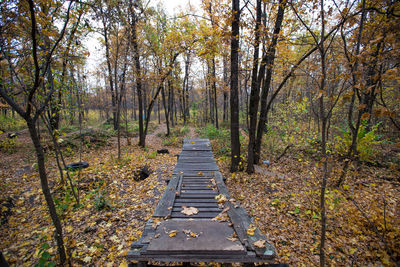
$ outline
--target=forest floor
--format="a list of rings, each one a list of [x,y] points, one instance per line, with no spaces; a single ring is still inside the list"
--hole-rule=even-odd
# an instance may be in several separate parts
[[[150,218],[166,186],[165,180],[170,177],[176,163],[176,155],[180,153],[183,136],[163,144],[166,127],[161,125],[146,137],[147,149],[137,147],[137,137],[129,141],[122,137],[122,160],[117,159],[116,137],[111,137],[103,146],[82,149],[81,158],[90,163],[89,167],[73,174],[73,179],[78,181],[80,206],[76,206],[69,187],[60,185],[58,169],[50,148],[47,153],[47,169],[50,183],[64,228],[64,240],[71,265],[126,266],[125,256],[132,242],[140,237],[146,221]],[[319,266],[319,238],[320,228],[319,195],[320,168],[318,161],[293,149],[277,162],[272,161],[270,166],[263,165],[256,168],[256,173],[250,176],[244,172],[229,174],[229,158],[225,156],[216,157],[218,166],[225,177],[231,194],[254,218],[257,225],[275,246],[278,254],[275,262],[288,263],[294,266]],[[399,171],[362,165],[351,170],[347,179],[341,187],[337,188],[330,182],[327,191],[327,239],[326,246],[327,262],[329,266],[394,266],[394,262],[400,259],[400,194]],[[54,231],[41,190],[38,174],[35,170],[35,155],[28,133],[23,131],[18,137],[15,150],[7,153],[0,152],[0,250],[11,265],[33,265],[41,259],[50,262],[57,262],[56,248],[53,236]],[[148,165],[153,172],[147,179],[138,181],[134,179],[137,168]],[[76,149],[65,151],[67,163],[79,161],[79,154]],[[333,162],[329,182],[334,180],[341,166],[339,162]],[[198,137],[193,128],[189,127],[186,137]],[[157,154],[155,150],[166,147],[170,154]],[[213,147],[218,145],[212,140]],[[4,133],[0,141],[6,137]]]

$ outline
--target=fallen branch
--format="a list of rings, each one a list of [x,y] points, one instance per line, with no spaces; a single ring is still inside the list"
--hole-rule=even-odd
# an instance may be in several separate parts
[[[277,162],[285,155],[289,148],[293,146],[293,144],[290,144],[286,146],[286,147],[279,157],[274,161]]]

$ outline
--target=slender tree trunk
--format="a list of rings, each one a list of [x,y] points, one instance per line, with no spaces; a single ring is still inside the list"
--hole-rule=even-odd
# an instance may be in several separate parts
[[[161,124],[161,120],[160,105],[160,99],[158,99],[157,104],[157,108],[158,120],[158,124]]]
[[[223,79],[224,83],[223,98],[223,120],[224,122],[228,120],[228,93],[225,89],[225,85],[226,87],[228,83],[228,73],[227,60],[224,55],[223,62]]]
[[[240,13],[239,0],[232,0],[232,14],[233,18],[231,28],[232,26],[231,49],[231,81],[230,100],[231,120],[230,124],[231,132],[231,165],[230,172],[236,172],[238,168],[240,160],[240,151],[239,128],[239,101],[238,96],[239,74],[239,50],[239,27]]]
[[[52,196],[49,188],[47,176],[45,168],[45,160],[43,148],[40,142],[40,138],[36,129],[36,123],[33,119],[29,118],[27,120],[27,124],[31,137],[32,141],[34,145],[37,159],[38,167],[42,190],[49,210],[50,215],[56,230],[55,234],[55,238],[57,243],[60,260],[61,264],[64,264],[66,261],[66,255],[63,240],[63,235],[62,226],[58,216],[56,210]]]
[[[215,110],[215,125],[217,129],[219,128],[218,119],[218,111],[217,96],[216,79],[216,73],[215,62],[215,58],[213,58],[212,61],[212,79],[213,95],[214,99],[213,99]]]
[[[261,0],[257,0],[256,13],[255,39],[254,43],[253,66],[252,73],[251,88],[249,108],[249,115],[250,119],[249,126],[249,132],[248,155],[248,163],[246,171],[249,173],[254,173],[254,157],[255,137],[257,122],[257,117],[259,102],[259,89],[260,87],[258,81],[259,49],[260,37],[261,15]]]
[[[168,82],[169,94],[168,98],[169,106],[169,112],[171,124],[172,127],[174,127],[174,89],[170,80]]]
[[[135,66],[136,82],[136,86],[138,105],[139,128],[139,146],[144,147],[145,147],[145,139],[143,123],[143,107],[142,86],[141,68],[140,64],[139,53],[137,39],[136,30],[136,18],[135,15],[131,22],[132,30],[131,28],[132,34],[132,41],[134,56]]]
[[[325,114],[324,99],[324,94],[321,95],[319,99],[320,115],[322,124],[321,127],[321,151],[323,163],[323,175],[321,183],[320,202],[321,221],[320,254],[320,267],[325,267],[325,251],[326,229],[326,219],[325,198],[325,194],[327,181],[328,169],[328,158],[326,152],[327,123],[328,115]],[[319,47],[321,60],[321,67],[322,73],[320,89],[323,93],[325,91],[326,73],[326,53],[324,41],[320,41]],[[325,35],[325,19],[324,4],[324,0],[321,0],[321,8],[320,12],[321,20],[321,39],[322,40]]]
[[[164,109],[165,118],[167,127],[167,132],[166,136],[169,136],[170,134],[169,117],[169,110],[167,108],[165,96],[164,85],[161,90],[162,96],[162,98]]]
[[[268,110],[269,106],[267,106],[268,94],[270,87],[275,57],[275,52],[281,27],[283,21],[286,4],[286,0],[280,0],[278,10],[277,17],[275,23],[273,37],[270,46],[268,47],[267,54],[266,67],[267,69],[261,95],[261,100],[260,117],[257,129],[257,134],[255,143],[254,160],[254,164],[258,164],[260,157],[262,138],[265,131],[265,125],[267,121]]]

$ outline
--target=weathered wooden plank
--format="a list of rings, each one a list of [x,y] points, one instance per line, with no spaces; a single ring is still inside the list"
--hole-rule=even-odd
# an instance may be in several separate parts
[[[193,194],[213,194],[217,195],[218,193],[216,191],[212,190],[209,188],[207,189],[202,190],[196,189],[181,189],[180,193]]]
[[[209,190],[212,188],[209,186],[207,186],[207,184],[201,186],[201,185],[184,184],[183,184],[181,188],[183,190]]]
[[[180,162],[178,163],[215,163],[216,161],[211,157],[195,157],[181,156],[178,161]]]
[[[176,196],[177,188],[179,182],[182,178],[182,174],[177,176],[173,176],[170,181],[161,199],[160,199],[158,204],[153,215],[153,217],[165,217],[170,215],[171,211],[169,208],[172,207]]]
[[[204,212],[215,212],[220,213],[221,211],[221,209],[217,207],[196,207],[199,211],[199,213]],[[180,212],[184,209],[181,207],[176,207],[174,206],[172,210],[172,212]],[[188,207],[194,207],[193,205],[189,205]]]
[[[203,157],[214,158],[212,152],[210,151],[195,151],[191,150],[193,151],[183,151],[179,154],[179,158],[182,157]]]
[[[220,212],[221,211],[209,212],[200,212],[196,214],[192,215],[189,216],[184,214],[180,212],[174,211],[171,212],[171,217],[172,219],[177,218],[185,218],[190,219],[190,218],[194,219],[205,218],[211,219],[216,217]]]
[[[179,162],[178,160],[177,166],[176,164],[175,170],[190,171],[218,171],[219,169],[215,162],[213,164],[212,162],[206,163],[195,163]]]
[[[214,175],[214,172],[216,171],[197,170],[182,170],[174,169],[173,174],[174,175],[182,174],[182,175],[190,177],[199,177],[211,179]]]
[[[194,142],[197,143],[206,142],[210,142],[208,138],[185,138],[184,141],[184,143],[190,143]]]
[[[211,151],[211,147],[203,145],[196,145],[184,144],[182,150],[185,151]]]
[[[199,187],[208,188],[212,188],[212,184],[207,182],[202,182],[197,181],[193,182],[184,182],[182,183],[182,187]]]
[[[199,178],[198,177],[211,179],[214,175],[215,171],[195,171],[191,170],[187,171],[178,171],[174,170],[177,174],[181,174],[186,178],[195,177]]]
[[[211,180],[213,176],[209,175],[211,176],[197,175],[199,176],[185,176],[183,177],[183,181],[188,181],[188,182],[196,180],[207,182],[211,182]]]
[[[215,199],[216,194],[180,194],[180,198],[183,199]]]
[[[203,199],[199,199],[187,198],[176,197],[175,202],[176,203],[217,203],[214,196],[214,198]],[[187,204],[186,206],[188,206]]]
[[[201,203],[189,202],[179,202],[175,201],[174,206],[175,207],[180,207],[184,206],[189,207],[197,207],[195,208],[204,207],[208,207],[217,208],[219,207],[217,203],[213,203],[209,202],[204,203],[200,202]]]
[[[193,254],[203,253],[212,254],[227,254],[238,253],[244,255],[246,254],[245,248],[237,241],[232,241],[225,239],[233,234],[233,229],[225,223],[220,223],[212,221],[178,221],[168,220],[170,221],[165,221],[157,228],[156,233],[159,237],[153,240],[149,246],[147,247],[146,254],[159,254],[163,253],[171,255],[174,254],[186,253]],[[199,235],[197,238],[188,238],[188,235],[183,232],[182,229],[187,229]],[[172,230],[178,230],[178,233],[172,238],[168,236],[168,232]]]

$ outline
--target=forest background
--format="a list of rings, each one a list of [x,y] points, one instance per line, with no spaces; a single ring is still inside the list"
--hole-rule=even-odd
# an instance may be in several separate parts
[[[400,166],[400,71],[400,4],[396,1],[367,0],[263,1],[223,1],[203,0],[198,11],[191,5],[171,16],[167,14],[162,4],[153,5],[148,1],[99,1],[7,0],[0,3],[0,150],[1,220],[0,249],[9,263],[42,266],[61,264],[126,265],[124,257],[132,241],[139,238],[145,222],[151,215],[176,161],[184,137],[203,137],[212,139],[213,150],[233,197],[255,218],[255,222],[277,248],[277,261],[303,266],[316,265],[399,266],[400,238],[399,176]],[[84,44],[87,36],[98,36],[99,63],[88,68],[87,62],[90,55]],[[66,170],[67,163],[89,161],[89,168],[76,171]],[[157,154],[157,150],[167,146],[171,154]],[[149,170],[150,176],[142,181],[142,170]]]

